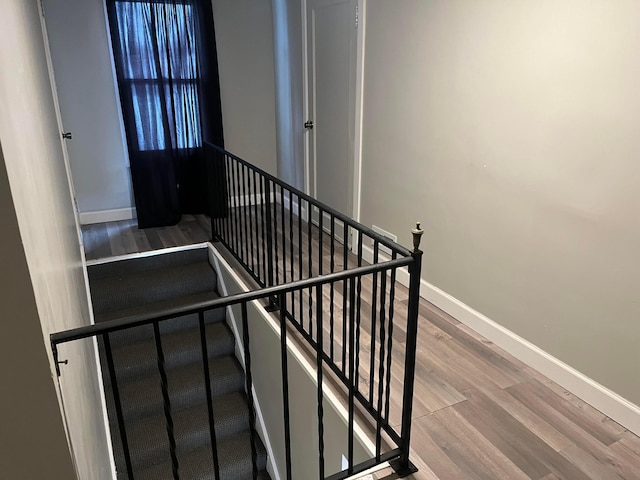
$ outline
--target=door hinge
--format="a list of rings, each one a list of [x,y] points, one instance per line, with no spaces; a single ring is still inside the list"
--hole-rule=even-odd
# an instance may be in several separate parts
[[[357,4],[356,3],[355,10],[355,27],[357,30],[359,23],[359,9]]]
[[[45,12],[44,1],[42,0],[40,0],[40,9],[42,17],[45,17]]]

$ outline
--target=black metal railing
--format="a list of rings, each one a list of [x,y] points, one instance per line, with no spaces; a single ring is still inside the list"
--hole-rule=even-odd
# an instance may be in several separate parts
[[[375,463],[382,462],[382,431],[401,449],[396,464],[397,470],[407,473],[411,470],[408,458],[415,363],[421,255],[419,248],[420,230],[414,230],[414,251],[409,250],[244,160],[212,144],[205,145],[215,193],[212,210],[219,213],[212,218],[212,239],[223,244],[260,287],[273,286],[380,263],[389,260],[408,259],[409,291],[406,305],[396,298],[396,268],[385,275],[373,272],[364,284],[361,277],[349,277],[329,284],[324,293],[301,290],[269,299],[273,308],[280,308],[280,312],[322,358],[324,364],[347,389],[350,409],[354,400],[371,416],[375,425]],[[398,386],[403,395],[399,433],[391,425],[392,369],[404,381]],[[400,349],[394,346],[396,323],[406,330],[406,336]],[[398,303],[406,316],[397,319]],[[347,314],[354,319],[353,327],[345,319]],[[344,478],[348,471],[329,478]],[[399,359],[396,349],[406,355]],[[364,346],[363,331],[369,340]]]
[[[347,280],[350,307],[346,320],[348,324],[348,340],[351,346],[356,345],[359,332],[356,326],[356,305],[357,285],[374,275],[388,276],[402,266],[410,266],[414,260],[411,256],[381,263],[328,274],[246,293],[167,310],[161,315],[141,314],[53,334],[51,338],[54,360],[58,365],[58,352],[61,344],[94,337],[102,340],[109,374],[121,443],[123,447],[126,470],[130,480],[135,479],[129,448],[121,396],[118,385],[117,371],[114,366],[110,336],[114,333],[146,325],[152,325],[155,339],[158,370],[160,375],[167,434],[169,441],[174,478],[180,478],[180,466],[177,458],[173,425],[173,414],[168,392],[169,386],[165,369],[162,339],[160,333],[160,324],[179,316],[197,314],[199,318],[202,360],[204,370],[212,452],[212,463],[217,479],[219,463],[212,404],[211,385],[208,375],[208,357],[204,313],[209,310],[240,305],[243,333],[247,396],[251,402],[252,381],[247,306],[249,302],[270,299],[275,295],[283,305],[286,296],[303,291],[310,291],[319,306],[325,289],[337,282]],[[356,392],[356,352],[352,347],[349,352],[349,367],[346,374],[340,376],[349,392],[348,434],[349,444],[347,456],[349,463],[349,469],[327,477],[333,480],[342,479],[365,470],[381,462],[404,458],[408,468],[408,443],[390,427],[384,415],[377,415],[377,439],[384,428],[397,442],[397,447],[383,452],[378,442],[375,458],[355,465],[354,456],[355,400],[362,401],[364,397]],[[283,308],[279,312],[281,343],[281,354],[286,461],[286,478],[291,479],[291,456],[288,373],[287,356],[287,324],[291,322]],[[322,316],[319,312],[316,325],[319,341],[315,345],[317,367],[319,444],[319,478],[324,479],[323,447],[323,410],[324,386],[323,373],[326,367],[332,368],[332,362],[322,348],[322,331],[324,324]],[[251,418],[252,445],[255,449],[255,418]],[[257,473],[255,461],[253,465],[254,479]],[[402,424],[404,434],[408,425]],[[409,368],[406,375],[412,376]]]
[[[50,335],[53,355],[57,366],[59,345],[95,336],[102,341],[111,383],[121,443],[130,480],[134,478],[116,371],[113,362],[110,337],[113,333],[144,325],[152,325],[174,479],[180,478],[180,466],[175,444],[172,408],[165,366],[160,325],[169,319],[190,314],[198,314],[211,445],[212,468],[219,479],[219,466],[206,337],[205,311],[239,305],[242,324],[247,398],[252,401],[251,355],[248,322],[247,306],[250,302],[261,301],[279,310],[285,453],[285,478],[292,479],[291,435],[287,349],[288,335],[295,333],[310,348],[316,364],[318,434],[318,479],[342,480],[388,460],[402,477],[416,470],[409,460],[418,321],[419,288],[422,253],[419,249],[420,229],[414,230],[414,249],[410,251],[231,154],[211,145],[207,145],[212,195],[212,239],[223,244],[261,288],[255,291],[167,310],[161,315],[136,315]],[[326,475],[324,460],[324,421],[323,400],[328,382],[334,382],[344,390],[348,416],[348,469]],[[363,462],[354,462],[355,416],[367,423],[373,433],[375,448],[373,457]],[[409,277],[409,293],[398,294],[396,279],[400,269],[407,268]],[[254,479],[257,474],[255,462],[255,416],[250,417]]]

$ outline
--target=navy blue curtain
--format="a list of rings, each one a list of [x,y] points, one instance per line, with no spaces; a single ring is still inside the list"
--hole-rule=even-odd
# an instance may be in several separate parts
[[[173,225],[179,221],[182,213],[211,213],[208,203],[210,194],[207,190],[207,170],[202,142],[209,141],[223,147],[223,132],[213,14],[210,0],[106,0],[117,76],[130,159],[132,180],[139,228]]]

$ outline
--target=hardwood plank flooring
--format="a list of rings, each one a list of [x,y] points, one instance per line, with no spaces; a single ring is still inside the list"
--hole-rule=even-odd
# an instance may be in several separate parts
[[[208,224],[208,218],[202,215],[183,215],[182,219],[176,226],[143,229],[139,229],[135,220],[128,220],[98,224],[84,225],[81,230],[85,249],[86,260],[91,260],[161,249],[170,247],[183,246],[209,241],[211,236]]]
[[[412,460],[421,470],[408,478],[426,480],[478,479],[483,480],[589,480],[640,480],[640,438],[437,308],[428,302],[421,300],[413,417]],[[82,227],[87,258],[91,259],[207,241],[209,237],[209,220],[203,216],[185,216],[179,226],[139,230],[132,221]],[[370,388],[377,397],[379,359],[372,358],[371,351],[379,348],[379,322],[373,334],[371,317],[372,281],[363,281],[361,298],[363,313],[361,338],[359,379],[364,392]],[[402,321],[406,312],[407,290],[401,285],[395,284],[396,294],[391,376],[390,425],[398,426],[401,401],[399,397],[403,380],[404,328]],[[325,317],[330,319],[332,310],[334,351],[339,358],[342,349],[343,285],[339,283],[323,290],[323,296],[331,307],[325,307]],[[309,240],[306,223],[298,233],[295,217],[283,223],[279,230],[298,247],[298,237],[315,252],[319,251],[318,232],[312,229]],[[299,260],[295,251],[285,259],[279,258],[279,278],[295,279],[307,277],[309,272],[300,273]],[[357,260],[350,252],[331,263],[330,242],[323,243],[322,267],[324,272],[341,269],[345,261],[352,267]],[[309,322],[309,296],[307,292],[293,298],[296,311],[305,325]],[[388,480],[399,478],[389,467],[375,473],[373,478]],[[251,232],[254,238],[253,253],[257,253],[262,237],[258,228]],[[325,346],[330,344],[331,328],[327,319],[324,331]],[[318,270],[318,257],[314,255],[314,275]],[[377,373],[369,386],[371,369]],[[340,253],[342,245],[334,244],[334,249]],[[294,223],[293,231],[287,226],[288,222]],[[251,211],[245,222],[251,223]]]

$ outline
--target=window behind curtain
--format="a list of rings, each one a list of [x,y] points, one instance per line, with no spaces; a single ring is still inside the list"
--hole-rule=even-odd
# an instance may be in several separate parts
[[[199,116],[198,77],[195,38],[195,19],[192,5],[187,3],[171,2],[164,3],[156,0],[151,2],[131,1],[117,1],[115,5],[120,46],[122,71],[121,88],[130,88],[139,151],[194,148],[202,145],[202,136]],[[171,112],[168,116],[162,112]]]

